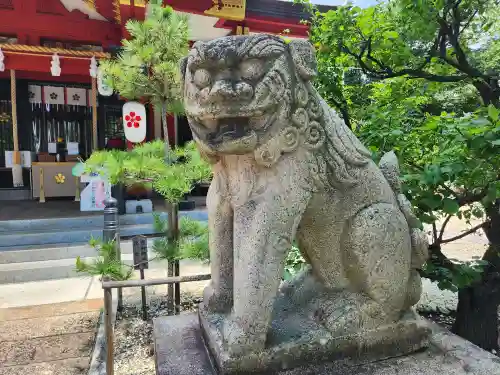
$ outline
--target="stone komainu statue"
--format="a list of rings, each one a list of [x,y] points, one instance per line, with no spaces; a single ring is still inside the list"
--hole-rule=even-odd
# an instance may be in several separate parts
[[[306,41],[287,42],[273,35],[223,37],[213,41],[196,43],[182,64],[184,104],[193,136],[201,152],[213,165],[214,176],[207,198],[209,221],[212,279],[204,294],[204,315],[224,317],[219,327],[225,348],[232,356],[263,350],[269,345],[271,320],[287,320],[283,314],[300,316],[337,337],[373,330],[399,322],[421,296],[421,281],[417,270],[425,262],[427,255],[427,239],[419,229],[409,203],[400,191],[398,161],[393,153],[385,154],[378,167],[371,159],[369,152],[318,94],[311,82],[316,74],[316,62],[312,46]],[[280,287],[286,255],[295,239],[309,266],[301,275]]]

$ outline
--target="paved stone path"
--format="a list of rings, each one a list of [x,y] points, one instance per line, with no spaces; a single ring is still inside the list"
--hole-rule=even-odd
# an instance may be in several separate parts
[[[103,300],[97,299],[77,301],[26,307],[9,308],[0,310],[0,375],[71,375],[84,374],[88,369],[93,348],[97,323]]]
[[[90,363],[98,319],[103,303],[103,292],[98,278],[82,277],[47,281],[0,285],[0,375],[79,375],[86,374]],[[181,268],[181,275],[209,273],[208,266],[194,262],[185,262]],[[199,295],[207,282],[194,282],[181,285],[182,292]],[[147,288],[148,297],[155,295],[167,296],[167,286],[161,285]],[[140,299],[140,288],[124,289],[124,301]],[[159,278],[166,277],[166,271],[161,269],[146,270],[146,278]],[[137,274],[133,277],[138,278]]]

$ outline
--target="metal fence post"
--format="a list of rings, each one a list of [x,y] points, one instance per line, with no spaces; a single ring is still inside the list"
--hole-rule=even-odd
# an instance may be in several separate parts
[[[119,224],[118,207],[118,203],[116,199],[111,197],[105,200],[104,216],[103,239],[104,242],[115,241],[116,252],[118,261],[121,261],[120,237]],[[120,287],[117,291],[118,304],[117,306],[118,310],[121,310],[123,305],[123,297],[122,290]]]

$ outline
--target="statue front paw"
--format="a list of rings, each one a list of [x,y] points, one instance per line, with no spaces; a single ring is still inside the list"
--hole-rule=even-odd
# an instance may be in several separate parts
[[[266,336],[265,330],[262,334],[253,329],[251,330],[240,323],[235,319],[228,318],[223,325],[223,336],[224,344],[228,353],[232,356],[241,356],[250,353],[254,353],[263,349],[265,344]]]
[[[336,297],[324,302],[320,308],[315,312],[315,317],[318,322],[323,325],[335,336],[341,336],[348,335],[376,328],[377,327],[392,322],[391,318],[386,314],[381,306],[371,299],[363,295],[356,293],[344,292]]]

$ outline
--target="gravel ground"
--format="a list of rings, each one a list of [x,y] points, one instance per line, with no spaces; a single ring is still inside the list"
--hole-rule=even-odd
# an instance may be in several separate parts
[[[115,330],[115,375],[155,375],[154,352],[152,337],[152,319],[156,317],[167,315],[166,297],[161,295],[153,295],[149,297],[148,306],[148,321],[142,321],[142,311],[140,298],[130,298],[124,302],[124,308],[122,312],[118,312]],[[181,312],[191,312],[196,310],[197,306],[201,299],[198,297],[186,294],[182,296],[181,303]]]
[[[440,290],[437,285],[437,283],[432,282],[428,279],[422,278],[422,294],[420,299],[415,308],[420,312],[440,312],[445,314],[445,315],[456,310],[458,299],[458,293],[447,290]]]

